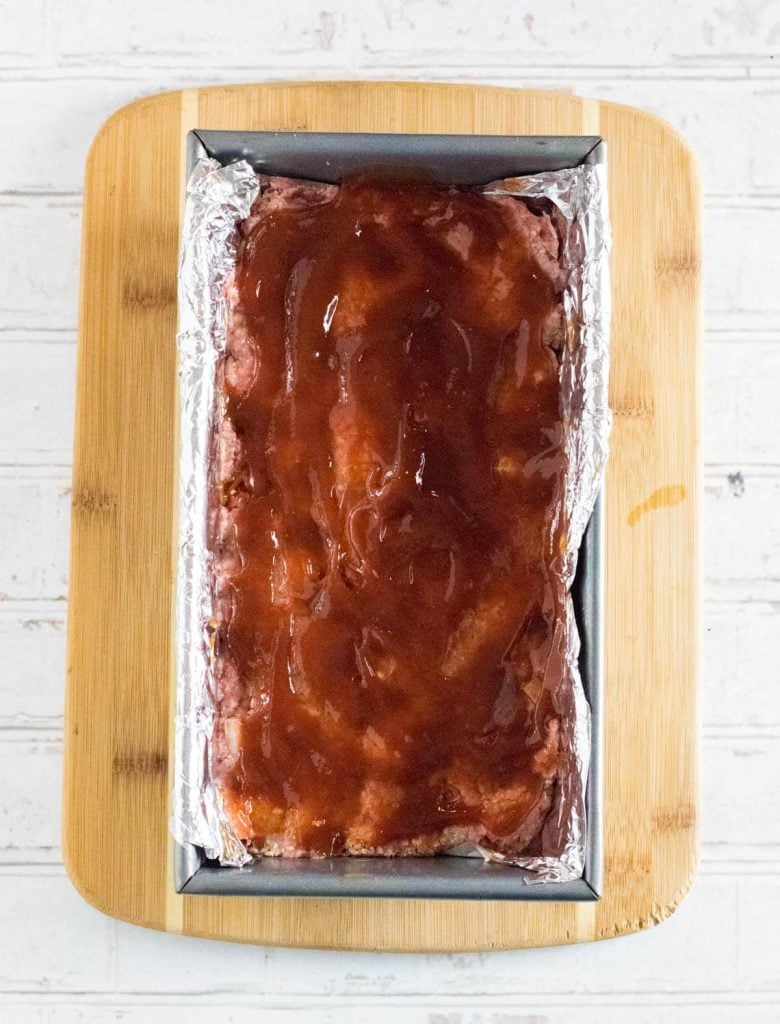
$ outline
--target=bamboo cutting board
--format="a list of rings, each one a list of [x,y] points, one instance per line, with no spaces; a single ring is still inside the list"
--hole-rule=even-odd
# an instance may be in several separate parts
[[[73,480],[63,844],[69,875],[86,900],[110,915],[146,926],[194,935],[268,944],[377,950],[483,950],[584,941],[634,932],[659,922],[674,911],[694,878],[698,837],[699,449],[700,278],[699,185],[695,160],[671,127],[640,110],[559,93],[481,87],[400,83],[299,83],[194,89],[140,100],[116,112],[101,129],[90,150],[86,175],[81,282],[76,431]],[[607,483],[605,647],[605,881],[599,903],[541,903],[197,897],[174,894],[168,831],[170,781],[176,406],[176,271],[186,132],[192,128],[215,129],[602,135],[607,140],[613,237],[613,301],[611,403],[615,418]]]

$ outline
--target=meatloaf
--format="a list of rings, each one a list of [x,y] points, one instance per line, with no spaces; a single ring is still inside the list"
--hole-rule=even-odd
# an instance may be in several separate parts
[[[228,341],[218,372],[209,505],[216,718],[210,756],[223,814],[252,855],[431,855],[466,841],[510,856],[536,850],[563,764],[560,693],[570,685],[563,653],[567,599],[560,562],[567,534],[563,505],[566,464],[560,397],[560,355],[565,333],[558,235],[549,214],[517,198],[471,189],[359,178],[335,186],[264,177],[250,216],[241,226],[236,267],[228,282]]]

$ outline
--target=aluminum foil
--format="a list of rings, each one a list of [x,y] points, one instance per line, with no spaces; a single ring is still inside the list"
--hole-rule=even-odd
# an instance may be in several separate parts
[[[226,343],[228,306],[223,287],[235,263],[235,227],[248,215],[259,188],[258,178],[244,160],[225,167],[208,158],[197,163],[187,187],[179,277],[180,429],[179,548],[175,630],[177,690],[175,786],[171,830],[179,843],[200,846],[208,857],[227,865],[241,865],[252,859],[220,811],[218,796],[209,773],[209,748],[215,716],[212,658],[209,558],[206,541],[209,454],[215,411],[215,370]],[[494,182],[484,188],[486,193],[518,196],[551,210],[562,242],[562,262],[568,273],[563,299],[569,332],[561,363],[562,411],[567,427],[568,468],[564,510],[568,527],[563,569],[568,586],[574,580],[578,550],[602,481],[611,421],[607,398],[609,305],[608,253],[609,235],[605,166],[585,165],[575,168]],[[453,854],[508,861],[523,869],[522,876],[528,882],[566,881],[582,877],[585,859],[585,795],[590,754],[590,714],[578,668],[579,640],[572,603],[569,598],[564,641],[571,686],[561,687],[557,697],[562,726],[562,739],[569,761],[562,771],[542,834],[543,856],[508,858],[489,850],[459,847]]]
[[[208,857],[232,864],[243,864],[250,858],[221,816],[216,791],[209,779],[209,747],[214,719],[212,652],[209,624],[212,616],[206,532],[208,488],[208,465],[215,401],[214,388],[216,364],[226,345],[228,306],[223,287],[235,263],[235,226],[246,217],[259,190],[258,180],[246,161],[223,167],[213,160],[202,160],[196,165],[189,180],[184,213],[179,272],[179,331],[177,338],[180,360],[179,548],[178,557],[175,638],[177,682],[175,777],[171,830],[179,843],[200,846]]]

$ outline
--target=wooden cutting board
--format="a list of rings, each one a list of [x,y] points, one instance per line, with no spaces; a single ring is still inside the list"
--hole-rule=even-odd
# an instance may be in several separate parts
[[[700,200],[697,167],[684,142],[662,121],[636,109],[564,94],[483,87],[398,83],[299,83],[194,89],[142,99],[114,113],[90,148],[85,186],[73,488],[63,844],[70,879],[88,901],[108,914],[145,926],[193,935],[269,944],[377,950],[483,950],[584,941],[634,932],[661,921],[675,910],[691,884],[697,856],[698,794],[700,267]],[[602,135],[607,141],[614,248],[611,401],[615,418],[606,492],[605,881],[599,904],[181,897],[173,892],[168,831],[172,705],[171,625],[174,570],[176,394],[176,271],[186,132],[192,128],[214,129]]]

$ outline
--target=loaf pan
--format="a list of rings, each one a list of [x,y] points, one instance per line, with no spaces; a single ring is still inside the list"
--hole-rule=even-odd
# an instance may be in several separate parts
[[[318,859],[261,858],[242,868],[226,867],[208,859],[198,847],[174,845],[174,884],[177,892],[195,895],[440,898],[447,899],[594,901],[600,898],[602,881],[602,752],[603,504],[603,493],[598,500],[582,542],[572,594],[581,639],[580,674],[591,710],[591,755],[586,795],[587,829],[585,868],[582,879],[568,882],[529,882],[523,869],[473,858],[442,855],[426,858],[347,857]],[[224,165],[244,159],[258,172],[337,183],[346,175],[362,170],[403,172],[454,185],[476,185],[499,179],[606,161],[606,148],[599,136],[490,136],[335,133],[249,132],[194,130],[187,137],[187,176],[200,158],[211,157]]]

